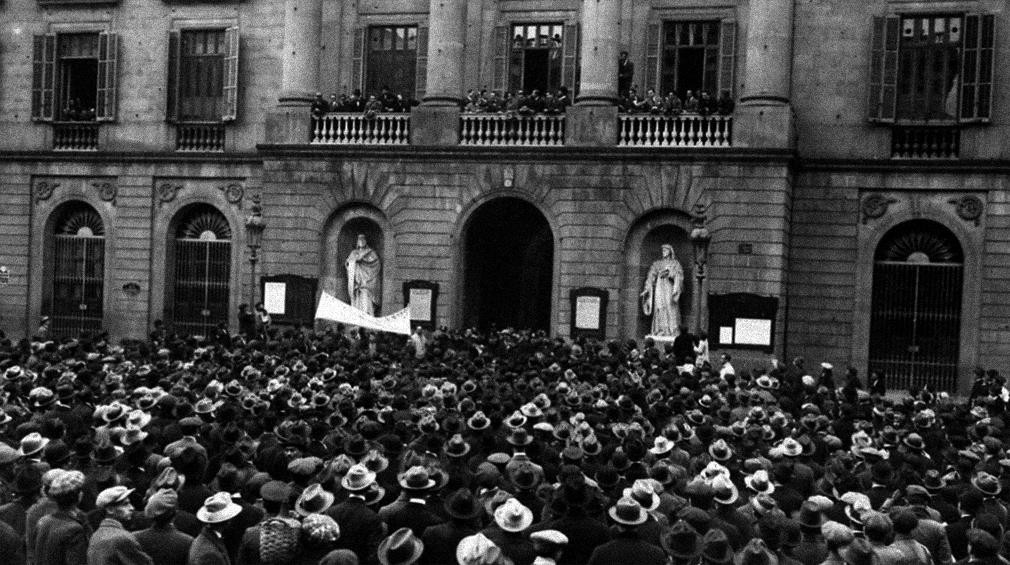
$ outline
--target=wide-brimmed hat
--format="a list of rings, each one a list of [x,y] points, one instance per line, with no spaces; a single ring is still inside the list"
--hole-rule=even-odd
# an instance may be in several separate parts
[[[766,470],[760,469],[748,476],[745,476],[744,481],[746,487],[756,493],[771,495],[775,490],[775,486],[771,481]]]
[[[713,500],[718,503],[726,506],[734,504],[739,499],[739,491],[734,483],[728,477],[720,476],[711,481],[711,485],[713,492]]]
[[[33,432],[21,438],[18,453],[23,456],[31,456],[40,453],[48,444],[50,440],[44,437],[38,432]]]
[[[677,559],[684,560],[692,560],[699,556],[703,550],[701,538],[696,530],[684,520],[679,520],[668,529],[663,532],[660,537],[660,541],[663,548],[672,556]]]
[[[643,479],[637,479],[632,485],[632,487],[624,489],[622,495],[634,499],[643,509],[648,511],[655,510],[660,505],[660,499],[654,489],[651,481]]]
[[[937,491],[941,490],[947,486],[946,481],[939,471],[934,469],[927,470],[923,478],[923,486],[930,491]]]
[[[377,555],[379,562],[383,565],[409,565],[415,563],[422,555],[424,548],[423,542],[415,536],[411,529],[404,527],[394,532],[383,540],[378,546]]]
[[[332,505],[335,499],[334,495],[322,488],[320,484],[316,483],[307,487],[298,498],[295,505],[295,511],[303,517],[312,514],[322,513]]]
[[[717,461],[721,462],[730,460],[733,456],[733,451],[729,446],[726,441],[722,439],[718,439],[709,446],[708,451],[711,457]]]
[[[29,394],[29,398],[32,402],[33,407],[38,408],[45,408],[51,406],[56,403],[57,398],[54,392],[50,389],[46,387],[34,387]]]
[[[203,505],[196,513],[197,518],[202,522],[210,524],[225,522],[237,516],[242,510],[241,506],[233,502],[230,495],[226,492],[219,492],[210,497],[205,500]]]
[[[904,438],[902,441],[905,445],[911,449],[918,451],[922,451],[926,448],[924,440],[920,434],[913,432]]]
[[[469,488],[461,488],[450,495],[444,502],[444,507],[448,515],[454,518],[462,520],[466,520],[474,518],[478,516],[482,513],[483,509]]]
[[[816,502],[807,499],[801,506],[797,519],[800,526],[815,529],[819,529],[822,524],[824,519],[819,507]]]
[[[471,450],[471,446],[463,438],[461,434],[454,434],[448,441],[444,449],[446,456],[453,458],[460,458],[466,456]]]
[[[520,447],[529,445],[533,441],[533,437],[523,428],[513,428],[505,439],[511,445]]]
[[[664,455],[670,452],[675,447],[675,443],[663,435],[659,435],[654,440],[654,446],[648,450],[649,452],[655,455]]]
[[[129,446],[138,443],[142,442],[148,437],[148,433],[137,427],[127,427],[120,438],[120,442],[125,446]]]
[[[988,473],[983,471],[974,476],[971,480],[972,485],[985,496],[998,496],[1002,490],[1002,488],[998,478]]]
[[[533,523],[533,514],[531,510],[514,498],[509,498],[506,502],[497,507],[494,512],[494,519],[496,524],[503,530],[509,532],[520,532],[525,530]]]
[[[491,423],[490,421],[483,411],[478,410],[471,417],[467,419],[467,425],[471,430],[478,431],[484,430],[490,427]]]
[[[778,565],[778,559],[767,547],[763,539],[753,538],[734,558],[735,565]]]
[[[341,481],[342,488],[349,491],[360,491],[368,488],[371,484],[375,482],[376,474],[368,469],[365,465],[359,463],[352,466],[347,472]]]
[[[616,522],[620,524],[632,526],[639,525],[645,522],[648,518],[648,514],[636,500],[626,496],[619,499],[616,504],[608,510],[608,515]]]
[[[702,542],[703,547],[701,556],[706,563],[719,564],[727,564],[733,561],[734,556],[734,552],[724,531],[717,528],[711,528],[704,536]]]
[[[791,437],[787,437],[780,442],[779,448],[782,454],[789,457],[797,457],[801,455],[803,451],[802,445],[795,439]]]
[[[422,491],[430,489],[435,486],[436,482],[430,478],[429,472],[425,467],[417,465],[410,468],[397,476],[397,480],[402,489],[413,491]]]
[[[528,463],[523,463],[514,468],[511,472],[509,477],[512,483],[520,490],[533,490],[540,483],[541,475],[533,465]]]
[[[481,533],[476,534],[465,537],[458,543],[455,553],[456,562],[462,565],[487,565],[499,563],[502,557],[502,551],[494,542]]]

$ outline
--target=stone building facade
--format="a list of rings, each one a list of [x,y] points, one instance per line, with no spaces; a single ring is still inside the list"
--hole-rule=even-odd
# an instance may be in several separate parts
[[[746,0],[537,0],[304,0],[224,2],[25,0],[0,4],[0,264],[0,326],[10,337],[30,334],[46,314],[70,330],[103,326],[117,338],[143,337],[157,319],[198,334],[235,321],[239,304],[261,295],[263,281],[299,276],[301,292],[328,291],[346,299],[345,260],[355,235],[364,232],[383,260],[381,311],[388,314],[404,306],[407,282],[437,284],[433,324],[453,326],[526,325],[569,337],[575,321],[573,290],[592,289],[606,297],[599,330],[608,338],[641,338],[650,327],[639,302],[646,271],[664,242],[672,244],[686,274],[681,306],[686,326],[709,331],[713,348],[756,363],[769,353],[886,372],[894,387],[923,382],[963,392],[972,368],[1010,362],[1009,239],[1007,107],[1010,24],[1004,3],[994,0],[939,2]],[[729,91],[737,106],[730,117],[619,115],[616,60],[627,50],[638,88],[681,88],[697,74],[707,89]],[[467,90],[533,84],[535,64],[554,70],[575,96],[564,117],[508,118],[460,113]],[[407,114],[339,115],[309,119],[314,92],[341,94],[388,77],[404,75],[421,103]],[[377,53],[385,30],[405,30],[413,69],[386,72]],[[562,34],[540,54],[518,49],[512,32],[543,25]],[[245,227],[257,198],[267,225],[252,274]],[[95,115],[73,118],[72,99],[94,90]],[[941,73],[915,74],[924,60],[945,62]],[[702,226],[711,237],[706,246],[691,233]]]

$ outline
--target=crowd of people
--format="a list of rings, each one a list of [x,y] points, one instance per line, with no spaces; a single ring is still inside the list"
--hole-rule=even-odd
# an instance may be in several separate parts
[[[419,105],[418,101],[411,96],[405,96],[400,93],[394,93],[387,87],[383,87],[378,94],[363,95],[361,89],[356,89],[349,95],[345,93],[338,96],[333,92],[327,100],[321,92],[317,92],[311,106],[311,113],[314,118],[321,118],[330,113],[355,113],[373,116],[382,113],[394,113],[409,112],[412,107]]]
[[[671,116],[678,116],[684,114],[692,114],[704,116],[713,115],[727,116],[732,114],[735,108],[735,103],[727,90],[723,90],[718,98],[713,97],[708,90],[702,89],[696,93],[691,90],[687,90],[683,99],[674,92],[669,92],[665,97],[649,87],[644,96],[639,93],[636,87],[632,87],[629,91],[622,93],[619,108],[621,112]]]
[[[6,565],[231,564],[637,565],[887,565],[960,563],[1006,565],[1010,469],[1004,414],[1010,396],[999,373],[978,371],[971,398],[963,401],[925,388],[890,397],[868,391],[853,368],[836,375],[831,364],[769,361],[738,371],[727,354],[714,363],[693,358],[697,348],[631,341],[568,340],[525,331],[419,331],[408,339],[335,327],[322,331],[273,329],[200,339],[156,331],[149,340],[114,344],[105,338],[0,340],[0,561]]]

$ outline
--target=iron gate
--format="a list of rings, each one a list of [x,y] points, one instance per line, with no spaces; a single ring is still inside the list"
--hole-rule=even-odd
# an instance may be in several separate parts
[[[55,336],[77,336],[82,334],[101,331],[103,320],[104,255],[104,237],[90,234],[90,230],[81,234],[54,234],[54,254],[52,291],[51,300],[51,333]]]
[[[961,263],[942,263],[895,261],[876,261],[874,268],[870,341],[869,348],[869,371],[878,371],[885,375],[887,386],[892,389],[906,389],[912,386],[930,385],[939,391],[956,391],[959,350],[959,339],[963,269]]]
[[[178,239],[175,243],[175,280],[173,298],[173,329],[180,333],[204,336],[211,335],[217,324],[228,321],[229,283],[231,252],[230,241]]]

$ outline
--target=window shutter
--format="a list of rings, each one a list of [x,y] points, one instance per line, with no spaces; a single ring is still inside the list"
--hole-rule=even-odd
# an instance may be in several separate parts
[[[969,14],[965,18],[963,30],[963,41],[961,71],[961,101],[960,122],[965,123],[979,123],[988,122],[990,117],[993,89],[993,62],[995,30],[994,15]]]
[[[224,99],[224,105],[222,121],[234,121],[237,117],[240,38],[238,27],[232,27],[225,30],[225,43],[227,51],[224,63],[224,85],[223,89]]]
[[[719,92],[715,93],[716,98],[720,96],[723,90],[728,90],[731,98],[734,98],[735,88],[734,88],[736,41],[736,30],[737,26],[735,20],[722,20],[720,27],[720,57],[719,84],[718,88]]]
[[[176,123],[178,119],[179,107],[180,64],[181,58],[181,36],[179,31],[170,31],[169,36],[168,61],[168,68],[166,86],[166,121],[170,123]]]
[[[31,114],[33,120],[42,121],[52,121],[54,116],[55,52],[56,38],[55,34],[34,35],[33,46],[33,68]]]
[[[99,34],[99,53],[98,70],[96,116],[97,121],[110,122],[115,121],[117,116],[117,97],[118,56],[119,48],[118,34],[104,32]]]
[[[508,63],[511,47],[510,26],[504,25],[502,26],[497,26],[494,31],[494,54],[493,65],[492,90],[502,93],[508,89]]]
[[[640,87],[639,94],[643,93],[650,88],[654,88],[660,90],[659,78],[660,24],[650,24],[647,28],[647,44],[646,55],[645,84]]]
[[[570,94],[573,98],[576,94],[577,72],[579,53],[580,29],[577,24],[565,25],[564,32],[562,85],[569,88]]]
[[[353,39],[351,88],[364,90],[363,81],[363,77],[364,73],[363,62],[365,47],[365,28],[361,27],[357,27],[354,31]]]
[[[886,123],[893,123],[895,118],[896,91],[898,74],[898,51],[900,28],[900,16],[895,16],[873,17],[869,80],[868,118],[871,122]]]
[[[415,80],[416,88],[416,92],[415,97],[417,101],[422,101],[426,95],[428,51],[428,36],[429,28],[426,26],[418,26],[417,33],[416,76]]]

